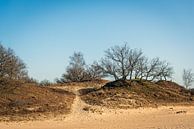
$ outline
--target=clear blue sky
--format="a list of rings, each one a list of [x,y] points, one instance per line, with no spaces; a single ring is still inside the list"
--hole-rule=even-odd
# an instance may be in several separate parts
[[[69,60],[69,56],[75,51],[80,51],[84,53],[86,61],[90,63],[94,60],[100,59],[103,55],[105,50],[111,46],[118,44],[122,44],[127,41],[132,48],[141,48],[148,57],[159,57],[170,62],[174,66],[175,72],[174,79],[180,83],[182,81],[181,76],[183,68],[192,68],[194,71],[194,0],[0,0],[0,40],[4,46],[10,47],[15,50],[16,54],[22,58],[28,67],[29,74],[33,77],[39,80],[47,79],[52,80],[60,76],[64,72]]]

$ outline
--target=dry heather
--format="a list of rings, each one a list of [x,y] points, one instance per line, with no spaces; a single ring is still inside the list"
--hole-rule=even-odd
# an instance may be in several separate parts
[[[71,106],[75,97],[76,96],[72,93],[62,90],[43,87],[39,87],[31,84],[19,85],[21,84],[13,84],[15,85],[5,87],[0,89],[0,116],[1,120],[17,120],[32,119],[41,118],[41,116],[53,115],[62,114],[60,113],[65,114],[70,112]]]
[[[188,104],[193,104],[193,97],[192,97],[190,92],[184,88],[175,83],[166,81],[160,81],[156,83],[145,81],[146,82],[132,81],[114,81],[116,82],[111,82],[106,84],[106,85],[101,88],[97,89],[89,89],[81,90],[80,93],[82,93],[81,98],[84,101],[88,104],[91,105],[104,106],[110,108],[129,108],[148,107],[156,107],[161,105]]]

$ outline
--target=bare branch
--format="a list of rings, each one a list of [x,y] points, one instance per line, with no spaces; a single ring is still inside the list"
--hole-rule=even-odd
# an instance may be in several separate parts
[[[194,73],[192,73],[192,69],[187,69],[189,70],[184,69],[183,72],[183,77],[182,75],[184,83],[184,84],[187,89],[191,86],[194,81]]]

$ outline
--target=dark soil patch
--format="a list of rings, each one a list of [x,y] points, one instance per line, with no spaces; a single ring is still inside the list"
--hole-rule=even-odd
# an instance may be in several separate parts
[[[189,90],[191,91],[190,92],[193,97],[194,95],[194,88]]]
[[[92,92],[97,91],[97,89],[93,88],[86,88],[84,89],[80,89],[79,92],[80,95],[85,95]]]

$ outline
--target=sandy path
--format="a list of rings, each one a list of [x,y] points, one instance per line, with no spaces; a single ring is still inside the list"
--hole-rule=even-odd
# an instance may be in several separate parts
[[[88,116],[89,115],[88,112],[86,112],[82,109],[88,105],[82,101],[79,96],[79,92],[77,91],[80,89],[76,88],[78,89],[74,89],[76,90],[72,92],[76,95],[76,96],[74,100],[74,102],[72,106],[72,109],[71,114],[69,114],[67,118],[64,120],[66,121],[74,123],[75,119],[80,120],[86,119]]]
[[[15,123],[17,122],[7,123],[0,123],[0,129],[194,129],[194,107],[171,107],[149,108],[141,109],[119,110],[110,110],[104,109],[102,114],[94,113],[90,113],[83,111],[83,107],[88,106],[79,98],[78,88],[76,88],[72,91],[76,94],[76,97],[74,103],[72,106],[72,113],[68,115],[65,119],[59,120],[54,119],[42,121],[37,121],[21,122]]]

